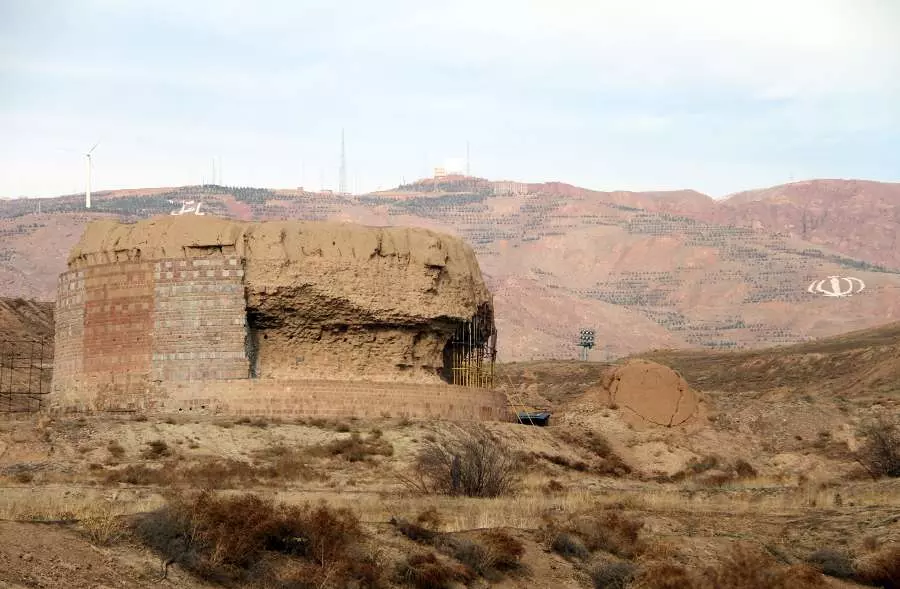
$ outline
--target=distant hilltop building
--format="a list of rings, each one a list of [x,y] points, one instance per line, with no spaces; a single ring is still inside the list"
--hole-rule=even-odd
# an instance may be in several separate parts
[[[68,270],[60,276],[56,311],[55,354],[51,406],[60,410],[220,413],[233,415],[402,416],[473,420],[506,418],[506,396],[492,388],[496,340],[492,295],[485,285],[473,249],[459,238],[424,229],[294,221],[240,222],[208,216],[169,215],[132,224],[104,220],[91,223],[68,258]]]
[[[524,195],[528,193],[528,184],[519,182],[509,181],[499,181],[491,183],[494,195]]]

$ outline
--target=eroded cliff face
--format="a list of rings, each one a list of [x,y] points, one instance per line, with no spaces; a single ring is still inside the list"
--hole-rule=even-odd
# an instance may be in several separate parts
[[[241,222],[210,217],[171,216],[128,225],[110,221],[92,222],[69,257],[69,270],[119,261],[142,261],[237,257],[245,289],[246,311],[246,352],[252,377],[440,381],[446,345],[456,329],[492,301],[471,248],[458,238],[419,228],[380,228],[346,224],[295,221]],[[190,292],[185,292],[184,304],[190,305]],[[156,325],[153,330],[164,330],[166,326]]]

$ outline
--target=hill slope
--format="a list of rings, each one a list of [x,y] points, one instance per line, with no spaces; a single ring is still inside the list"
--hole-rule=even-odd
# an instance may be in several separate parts
[[[900,257],[888,242],[900,232],[900,185],[854,181],[814,181],[735,196],[723,203],[693,191],[657,192],[597,192],[560,183],[521,185],[526,194],[494,194],[490,181],[461,178],[436,186],[420,182],[386,193],[353,197],[288,190],[215,187],[190,187],[98,193],[92,213],[83,212],[79,195],[43,200],[40,216],[31,200],[0,202],[0,295],[55,298],[56,275],[64,269],[66,254],[90,219],[112,216],[128,221],[177,211],[182,200],[202,200],[206,213],[245,219],[299,218],[361,222],[366,224],[422,226],[462,236],[475,247],[482,269],[495,292],[500,330],[500,359],[576,358],[578,329],[591,326],[597,330],[598,347],[593,359],[622,356],[653,347],[735,349],[794,343],[900,320]],[[807,292],[808,284],[834,275],[860,278],[867,288],[852,297],[827,297]],[[806,234],[783,227],[808,202]]]

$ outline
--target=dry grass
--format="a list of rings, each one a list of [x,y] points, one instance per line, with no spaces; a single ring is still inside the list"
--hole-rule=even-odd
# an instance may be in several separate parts
[[[864,440],[863,444],[855,454],[856,459],[867,471],[873,478],[886,477],[900,477],[900,421],[894,422],[883,418],[865,426],[861,433]]]
[[[87,536],[91,543],[100,546],[106,546],[118,542],[126,536],[128,529],[124,514],[119,507],[114,507],[110,505],[95,507],[79,515],[78,528]]]
[[[157,439],[146,443],[146,447],[141,452],[141,458],[148,460],[157,460],[162,458],[171,456],[172,452],[168,445],[165,441]]]
[[[380,430],[371,433],[365,439],[357,432],[353,432],[349,438],[343,438],[313,447],[308,450],[309,455],[320,456],[339,457],[351,462],[359,462],[367,460],[374,456],[392,456],[394,452],[393,446],[382,438]]]
[[[506,532],[498,529],[482,531],[474,536],[464,537],[436,531],[425,526],[402,519],[393,518],[391,522],[397,531],[416,543],[431,547],[461,563],[474,574],[493,581],[501,579],[506,573],[519,570],[521,565],[520,560],[524,552],[523,544]],[[433,515],[429,512],[424,518],[420,515],[419,521],[433,520]]]
[[[855,579],[866,584],[883,587],[885,589],[900,589],[900,544],[895,544],[883,547],[872,554],[858,560],[855,564],[856,575]]]
[[[254,454],[257,461],[251,462],[229,458],[208,458],[186,463],[171,461],[155,465],[141,464],[131,464],[115,469],[93,469],[94,474],[106,484],[119,484],[163,486],[186,486],[201,489],[225,489],[245,487],[249,485],[273,485],[296,481],[322,480],[323,475],[309,464],[304,452],[300,450],[292,450],[282,446],[275,446]],[[154,454],[160,451],[152,448]]]
[[[564,556],[572,556],[583,559],[588,555],[598,551],[606,552],[629,560],[645,551],[645,544],[640,537],[640,531],[644,522],[623,514],[616,510],[592,510],[587,512],[557,516],[545,516],[546,527],[545,534],[550,547]]]
[[[637,567],[632,563],[625,561],[607,561],[594,566],[590,571],[590,576],[594,589],[625,589],[631,586],[631,582],[634,578]]]
[[[141,498],[130,501],[119,500],[112,503],[105,503],[102,497],[93,493],[87,493],[75,498],[61,490],[56,496],[48,493],[27,493],[15,496],[10,493],[0,493],[0,520],[17,521],[61,522],[77,522],[96,518],[98,526],[102,527],[102,520],[108,516],[117,517],[142,512],[158,508],[164,502],[158,496]]]
[[[398,564],[395,576],[396,581],[407,584],[420,589],[443,589],[453,587],[458,583],[469,584],[475,577],[474,572],[459,563],[440,559],[432,552],[424,552],[410,555]]]
[[[575,469],[578,470],[587,470],[600,475],[624,476],[632,472],[631,468],[613,449],[607,439],[597,432],[588,429],[578,430],[567,429],[557,432],[557,436],[563,441],[570,445],[585,451],[591,456],[591,463],[587,469]]]
[[[761,588],[782,589],[814,589],[827,586],[826,580],[821,573],[807,565],[796,565],[788,567],[779,564],[770,556],[757,549],[744,544],[734,544],[719,562],[703,571],[703,575],[698,587],[727,587],[731,589],[757,589]]]
[[[362,543],[364,535],[356,516],[348,510],[331,508],[324,505],[285,506],[251,495],[220,497],[205,492],[193,498],[178,499],[163,508],[136,519],[134,530],[141,540],[169,561],[176,562],[202,578],[222,583],[259,583],[265,586],[276,584],[294,587],[337,585],[375,588],[380,586],[383,572],[372,555],[367,554]]]

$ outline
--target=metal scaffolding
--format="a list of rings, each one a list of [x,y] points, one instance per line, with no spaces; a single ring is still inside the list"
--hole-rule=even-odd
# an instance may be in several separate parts
[[[445,348],[445,366],[449,365],[449,382],[454,385],[481,388],[493,388],[494,368],[496,353],[497,332],[494,321],[492,302],[481,305],[473,317],[468,321],[460,324]]]
[[[44,340],[21,340],[19,341],[0,341],[0,413],[36,412],[42,409],[46,404],[46,395],[50,393],[53,367],[53,342]]]

